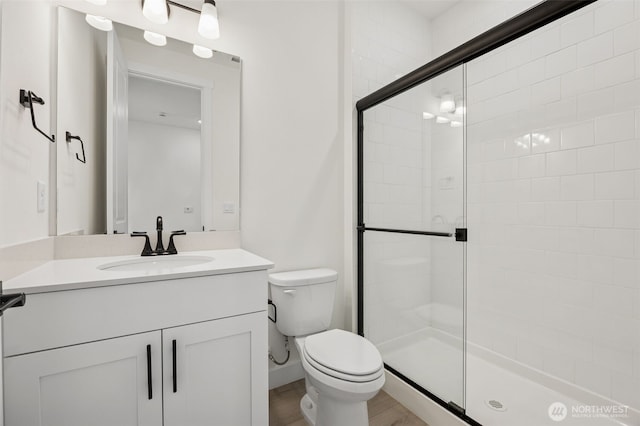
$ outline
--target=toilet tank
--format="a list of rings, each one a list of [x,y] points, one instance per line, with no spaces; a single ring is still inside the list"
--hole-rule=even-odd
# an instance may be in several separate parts
[[[275,273],[269,275],[269,280],[271,292],[271,298],[277,310],[276,326],[281,333],[287,336],[302,336],[328,330],[332,314],[337,277],[337,271],[321,268]]]

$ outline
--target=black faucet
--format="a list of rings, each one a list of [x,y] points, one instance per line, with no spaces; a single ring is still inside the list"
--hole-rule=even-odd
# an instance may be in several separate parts
[[[157,242],[155,250],[151,249],[149,237],[146,232],[139,232],[135,231],[131,233],[131,237],[145,237],[145,244],[141,256],[146,256],[169,255],[178,253],[174,243],[174,236],[187,234],[184,230],[172,231],[171,234],[168,247],[165,251],[162,240],[163,224],[163,220],[161,216],[158,216],[156,220]]]
[[[158,254],[164,254],[164,248],[162,238],[163,225],[163,221],[162,216],[157,216],[156,222],[157,240],[155,251]]]

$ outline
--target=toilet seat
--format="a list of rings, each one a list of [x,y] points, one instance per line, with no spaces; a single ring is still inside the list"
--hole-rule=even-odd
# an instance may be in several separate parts
[[[304,344],[303,356],[310,365],[321,372],[337,379],[358,383],[374,381],[383,375],[383,363],[377,348],[370,342],[361,336],[343,330],[335,329],[306,337]]]

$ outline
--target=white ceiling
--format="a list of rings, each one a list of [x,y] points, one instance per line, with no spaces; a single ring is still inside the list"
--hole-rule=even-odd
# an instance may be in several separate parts
[[[399,2],[414,10],[421,15],[430,20],[440,15],[460,1],[461,0],[396,0]]]
[[[432,19],[441,14],[452,6],[461,0],[395,0],[411,8],[421,15],[428,19]],[[177,3],[187,6],[193,9],[200,10],[204,0],[171,0]],[[221,3],[219,7],[224,7]]]

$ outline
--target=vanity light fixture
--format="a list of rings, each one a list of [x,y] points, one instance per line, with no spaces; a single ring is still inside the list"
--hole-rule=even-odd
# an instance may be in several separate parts
[[[87,14],[85,18],[86,22],[93,27],[100,30],[105,31],[111,31],[113,28],[113,24],[111,20],[103,17],[95,15]]]
[[[431,113],[427,112],[423,112],[423,119],[428,120],[435,118],[435,115]]]
[[[168,43],[167,42],[166,36],[161,34],[149,31],[144,31],[144,39],[151,44],[157,46],[164,46]]]
[[[445,124],[450,122],[451,121],[449,118],[441,116],[437,116],[436,119],[436,123],[441,124]]]
[[[201,58],[206,59],[211,58],[213,55],[213,50],[206,47],[194,44],[193,49],[193,53],[197,56]]]
[[[216,39],[220,37],[218,15],[215,0],[204,0],[204,2],[201,11],[198,27],[198,33],[203,37],[209,39]]]
[[[209,39],[216,39],[220,37],[218,14],[215,0],[203,0],[202,8],[198,10],[175,1],[169,0],[141,0],[143,15],[149,20],[157,24],[164,24],[168,22],[170,11],[169,5],[181,8],[194,13],[200,14],[198,25],[198,32],[200,36]],[[167,38],[160,34],[146,31],[144,37],[148,42],[157,46],[164,46]],[[213,53],[212,49],[199,45],[194,44],[193,51],[199,57],[207,59],[212,57]]]
[[[168,3],[164,0],[142,0],[142,12],[145,17],[150,21],[157,24],[165,24],[168,22],[169,12],[169,8]]]

